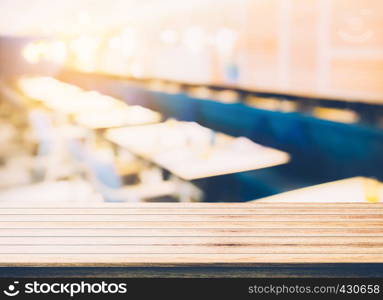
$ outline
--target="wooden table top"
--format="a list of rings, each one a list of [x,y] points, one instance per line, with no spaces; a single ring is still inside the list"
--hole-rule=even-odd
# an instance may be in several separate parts
[[[149,125],[111,129],[106,132],[107,139],[137,155],[151,161],[183,179],[190,180],[264,168],[287,163],[290,158],[288,154],[279,150],[257,144],[244,137],[235,138],[222,133],[215,132],[194,122],[183,122],[171,120],[166,122]]]
[[[115,203],[91,202],[55,203],[1,202],[0,207],[0,266],[162,266],[176,266],[247,265],[263,263],[383,263],[383,203],[325,203],[321,204],[303,203]]]

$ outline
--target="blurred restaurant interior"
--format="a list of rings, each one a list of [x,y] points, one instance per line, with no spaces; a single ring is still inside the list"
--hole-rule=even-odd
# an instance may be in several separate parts
[[[0,0],[0,201],[180,202],[306,202],[382,202],[383,196],[383,2],[379,0],[195,0],[188,1],[112,0]]]

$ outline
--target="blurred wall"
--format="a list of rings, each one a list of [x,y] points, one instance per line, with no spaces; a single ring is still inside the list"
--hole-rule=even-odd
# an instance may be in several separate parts
[[[206,0],[175,4],[169,7],[156,7],[148,14],[143,13],[131,26],[138,30],[135,42],[136,53],[126,63],[126,72],[135,76],[161,78],[187,82],[232,85],[254,90],[288,93],[330,98],[335,98],[382,103],[383,96],[383,0],[235,0]],[[113,73],[113,69],[121,68],[121,62],[114,67],[109,67],[106,73]],[[101,66],[101,71],[106,70],[106,66]]]
[[[244,57],[237,57],[242,72],[238,83],[245,87],[339,98],[354,98],[362,100],[383,100],[383,1],[377,0],[367,0],[363,1],[355,0],[249,0],[246,19],[245,40],[242,50]]]
[[[11,80],[19,78],[20,76],[30,74],[30,75],[37,74],[41,74],[54,76],[56,74],[61,70],[61,67],[51,63],[43,62],[38,63],[34,64],[28,63],[25,59],[22,54],[23,49],[27,44],[36,40],[36,38],[18,37],[4,36],[0,36],[0,80]]]
[[[195,83],[235,86],[254,90],[383,103],[383,0],[192,0],[188,1],[168,0],[92,0],[82,1],[22,0],[18,1],[4,0],[0,4],[5,16],[0,22],[0,32],[48,36],[59,39],[65,37],[69,51],[80,52],[68,55],[71,59],[67,62],[68,66],[81,71],[147,78],[160,78]]]

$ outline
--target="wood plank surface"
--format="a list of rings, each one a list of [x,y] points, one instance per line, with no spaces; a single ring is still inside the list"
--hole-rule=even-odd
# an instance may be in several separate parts
[[[18,203],[2,202],[0,206],[0,267],[19,266],[124,266],[128,267],[173,266],[197,265],[201,266],[270,263],[383,263],[383,205],[364,203],[315,203],[129,203],[40,203]]]
[[[293,221],[314,221],[318,220],[323,221],[355,221],[359,222],[366,221],[383,221],[383,214],[354,214],[350,215],[342,214],[341,215],[333,214],[326,215],[320,214],[310,214],[306,215],[302,214],[289,215],[285,214],[253,214],[235,214],[231,215],[223,214],[208,214],[203,214],[143,214],[83,214],[77,214],[73,215],[65,214],[54,214],[50,215],[44,214],[23,214],[19,215],[15,214],[0,215],[0,224],[7,222],[80,222],[98,222],[102,221],[111,222],[125,222],[140,221],[149,222],[158,221],[165,222],[169,221],[176,222],[187,222],[185,221],[198,222],[227,221],[270,221],[275,222],[282,221],[286,222]]]

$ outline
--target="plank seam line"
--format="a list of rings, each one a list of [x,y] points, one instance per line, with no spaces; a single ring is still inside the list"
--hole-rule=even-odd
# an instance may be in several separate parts
[[[377,209],[377,205],[382,210],[383,204],[365,204],[369,207],[348,207],[348,205],[344,205],[337,207],[326,206],[318,207],[303,206],[299,207],[291,206],[267,206],[253,207],[249,206],[239,207],[181,207],[128,207],[68,207],[29,207],[25,206],[21,207],[4,207],[0,206],[0,209],[55,209],[59,210],[70,209],[76,210],[81,209],[94,209],[98,210],[103,209],[117,209],[115,210],[124,209],[146,210],[148,209],[165,210],[172,209],[183,210],[187,209],[206,210],[210,210],[214,209],[221,210],[244,209],[268,209],[272,210],[277,209],[286,209],[290,210],[303,209],[305,210],[310,209],[320,210],[335,209],[369,209],[373,210]],[[376,207],[370,207],[374,205]]]
[[[275,214],[245,214],[247,213],[241,214],[223,214],[225,213],[219,214],[176,214],[178,213],[170,214],[112,214],[114,213],[106,214],[90,214],[86,213],[80,214],[70,214],[72,213],[64,214],[37,213],[35,214],[14,214],[0,213],[0,216],[59,216],[273,216],[277,215],[282,216],[383,216],[383,210],[381,214],[370,214],[360,213],[356,214],[342,213],[320,214],[305,213],[297,214],[283,214],[279,213]]]
[[[101,223],[105,222],[112,223],[122,223],[120,222],[129,223],[134,223],[138,222],[147,223],[160,222],[175,223],[198,222],[204,222],[208,223],[217,222],[221,221],[214,221],[210,220],[202,221],[186,221],[182,220],[178,221],[169,221],[151,220],[121,221],[116,220],[106,221],[100,220],[102,221],[89,221],[83,220],[75,221],[71,220],[57,221],[47,221],[49,220],[43,221],[37,221],[27,220],[19,221],[21,220],[15,221],[17,220],[4,221],[0,220],[0,223],[43,223],[71,223],[75,222],[82,223],[87,223],[91,222],[96,223]],[[271,220],[256,220],[250,221],[236,220],[232,222],[237,222],[243,223],[252,222],[259,223],[266,222],[270,223],[279,222],[314,222],[318,223],[325,222],[329,222],[326,220],[322,221],[318,220],[312,221],[302,220],[304,221],[294,220],[281,221]],[[340,220],[336,221],[332,221],[330,222],[344,223],[366,223],[366,220]],[[381,222],[379,221],[371,221],[374,222]]]
[[[79,237],[86,238],[116,238],[114,237],[122,238],[126,238],[130,237],[135,238],[155,238],[164,237],[168,238],[177,237],[194,238],[192,237],[205,238],[215,238],[219,237],[232,238],[257,238],[261,237],[268,238],[308,238],[324,238],[328,237],[335,238],[354,238],[361,237],[366,238],[383,237],[382,235],[378,235],[374,236],[370,235],[366,236],[367,235],[355,236],[357,235],[347,236],[311,236],[313,235],[307,236],[288,236],[284,235],[262,236],[245,236],[237,235],[239,236],[229,235],[231,236],[225,235],[218,235],[208,236],[204,235],[200,236],[192,235],[193,236],[172,235],[168,235],[138,236],[132,235],[134,236],[91,236],[93,235],[79,236],[73,235],[69,236],[65,235],[66,236],[39,236],[17,236],[11,235],[13,236],[0,236],[0,238],[40,238],[44,237],[57,238],[81,238]]]
[[[0,244],[2,246],[37,246],[151,246],[190,246],[203,247],[207,246],[214,247],[226,247],[224,246],[211,244],[212,242],[207,243],[180,243],[176,244],[172,243],[120,243],[116,244],[110,243],[81,244],[69,244],[65,243],[61,244],[46,243],[38,244]],[[284,242],[284,244],[263,242],[262,245],[273,246],[285,246],[289,247],[300,246],[313,246],[304,241],[300,242]],[[359,244],[363,242],[354,242],[356,243],[351,243],[325,244],[328,246],[335,246],[350,245],[361,246],[357,248],[364,248],[366,247]],[[245,246],[259,246],[259,243],[250,243]],[[229,243],[232,245],[236,245],[240,246],[244,244],[242,243]],[[371,242],[365,242],[365,244],[371,245]],[[315,244],[319,244],[322,242],[315,242]],[[382,248],[383,246],[379,246],[376,248]],[[327,241],[323,241],[322,243],[329,242]],[[367,248],[372,248],[371,246]]]
[[[192,230],[200,229],[217,230],[252,230],[256,229],[267,230],[282,230],[299,229],[303,229],[307,231],[314,229],[329,229],[346,230],[344,231],[352,230],[356,230],[354,229],[360,230],[360,227],[312,227],[287,227],[289,228],[272,227],[222,227],[218,228],[214,227],[163,227],[159,228],[147,227],[107,227],[103,228],[95,227],[52,227],[48,228],[44,227],[26,227],[28,228],[21,227],[11,228],[13,227],[5,228],[1,228],[5,230],[14,229],[33,229],[48,230],[55,229],[64,230],[73,229],[96,230],[94,229],[101,230],[109,229],[112,230],[118,230],[116,229],[123,230],[129,229],[140,230],[155,230],[160,231],[165,229],[167,230],[171,229],[178,230],[185,230],[183,229]],[[374,229],[383,230],[383,228],[379,227],[365,227],[361,229]]]
[[[304,252],[284,253],[269,253],[271,252],[263,253],[264,252],[258,253],[224,253],[220,252],[196,253],[182,253],[184,252],[176,253],[173,252],[153,253],[120,252],[122,253],[114,252],[115,253],[106,252],[96,252],[92,253],[84,252],[79,253],[75,252],[53,252],[55,253],[50,252],[22,253],[16,253],[0,252],[0,254],[11,255],[27,255],[25,254],[32,255],[98,255],[102,254],[109,255],[138,255],[136,254],[143,255],[210,255],[214,254],[221,255],[298,255],[351,255],[380,255],[383,259],[383,254],[379,253],[355,253],[345,252],[339,253],[325,252],[327,253],[319,252],[312,252],[308,253]],[[1,264],[1,258],[0,261]]]

